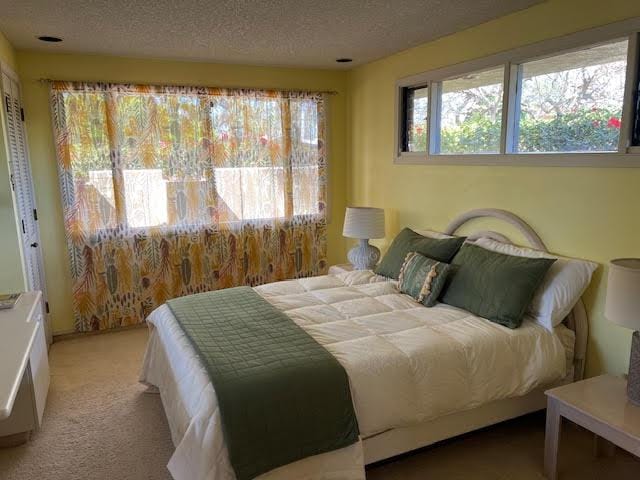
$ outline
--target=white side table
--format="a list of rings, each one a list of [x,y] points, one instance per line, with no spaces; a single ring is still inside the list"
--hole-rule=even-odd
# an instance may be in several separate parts
[[[547,413],[545,443],[544,468],[546,479],[553,480],[557,479],[557,460],[562,418],[566,418],[598,435],[598,440],[605,451],[608,441],[640,457],[640,408],[628,401],[626,393],[626,381],[622,378],[610,375],[600,376],[558,387],[547,391]]]
[[[354,269],[353,265],[349,263],[344,263],[346,264],[342,264],[334,265],[330,266],[329,269],[328,273],[332,275],[336,275],[344,273],[353,271]]]

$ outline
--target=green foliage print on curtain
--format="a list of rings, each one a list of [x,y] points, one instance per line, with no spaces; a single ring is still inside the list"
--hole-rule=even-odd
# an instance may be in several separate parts
[[[326,167],[324,102],[321,94],[296,92],[53,82],[50,93],[66,234],[70,262],[76,331],[100,330],[140,323],[155,308],[173,297],[239,285],[254,285],[283,279],[317,275],[326,272]]]

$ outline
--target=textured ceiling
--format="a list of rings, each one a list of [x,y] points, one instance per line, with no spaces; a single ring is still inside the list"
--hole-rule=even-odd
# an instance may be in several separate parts
[[[16,48],[63,52],[104,54],[245,64],[342,68],[364,63],[533,5],[542,0],[274,0],[182,0],[0,0],[0,29]],[[42,35],[60,36],[65,40],[61,44],[46,44],[34,38]],[[352,64],[335,64],[335,58],[348,57],[355,59]]]

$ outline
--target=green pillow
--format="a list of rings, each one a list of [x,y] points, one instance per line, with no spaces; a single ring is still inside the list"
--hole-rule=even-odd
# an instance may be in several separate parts
[[[436,302],[445,284],[450,268],[449,264],[437,261],[415,252],[410,252],[407,256],[399,274],[398,285],[401,292],[409,295],[427,307],[432,307]]]
[[[543,278],[555,259],[518,257],[495,252],[470,244],[465,244],[460,250],[453,260],[453,268],[449,275],[441,300],[444,303],[461,308],[486,319],[513,329],[520,326],[526,310]]]
[[[440,239],[431,238],[422,236],[408,228],[404,228],[395,238],[378,266],[376,267],[375,272],[380,275],[392,278],[397,280],[401,268],[408,253],[412,252],[416,252],[438,261],[449,263],[458,251],[466,238],[464,237],[459,237]]]

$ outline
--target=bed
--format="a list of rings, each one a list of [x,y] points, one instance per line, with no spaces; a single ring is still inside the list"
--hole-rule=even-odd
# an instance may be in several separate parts
[[[260,475],[259,479],[364,479],[366,465],[470,431],[545,408],[544,389],[582,378],[587,334],[587,318],[580,300],[563,324],[551,331],[527,319],[519,329],[510,330],[457,308],[442,304],[427,309],[397,290],[396,283],[369,271],[355,271],[339,274],[277,282],[254,288],[263,298],[290,317],[339,361],[347,372],[360,431],[360,440],[348,447],[303,459]],[[199,358],[167,306],[161,306],[149,316],[150,337],[143,363],[141,381],[160,394],[176,449],[167,467],[175,479],[233,480],[235,475],[228,458],[215,391]],[[530,227],[515,215],[501,210],[483,209],[469,212],[454,220],[444,233],[453,234],[469,220],[484,217],[498,218],[516,227],[534,248],[546,250],[542,241]],[[483,236],[508,243],[504,234],[482,230],[468,237],[471,242]]]

